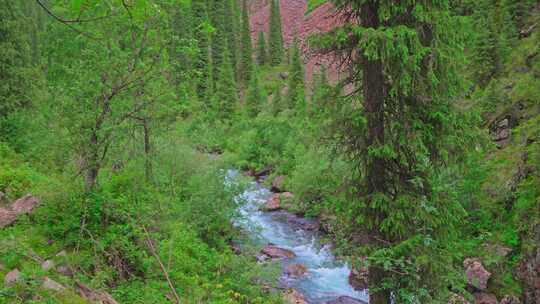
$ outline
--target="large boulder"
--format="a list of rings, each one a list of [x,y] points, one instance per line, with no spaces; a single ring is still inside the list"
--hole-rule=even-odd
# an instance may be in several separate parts
[[[31,213],[36,206],[40,203],[39,199],[29,194],[17,200],[11,205],[11,209],[19,215]]]
[[[361,300],[357,299],[347,296],[342,296],[334,300],[328,301],[327,300],[326,304],[367,304],[366,302]]]
[[[290,304],[308,304],[308,303],[305,298],[301,293],[296,290],[292,289],[289,289],[291,290],[286,291],[283,296],[284,302]]]
[[[480,290],[484,291],[487,289],[487,285],[488,281],[492,274],[483,267],[482,263],[477,259],[469,258],[464,260],[464,265],[468,284]]]
[[[273,194],[266,202],[264,208],[265,211],[276,211],[280,209],[281,209],[280,198],[280,194]]]
[[[272,182],[272,184],[271,191],[276,192],[284,192],[284,183],[285,177],[282,175],[278,175],[280,176],[276,176]]]
[[[474,294],[475,302],[475,304],[499,304],[497,298],[492,294],[491,294],[484,292],[479,292]]]
[[[302,264],[290,264],[289,266],[288,264],[284,271],[285,275],[286,275],[291,278],[298,278],[304,276],[307,272],[307,267]]]
[[[272,245],[266,245],[261,251],[264,255],[268,256],[271,258],[283,259],[288,258],[293,258],[296,256],[295,253],[290,250],[282,248]]]
[[[19,270],[17,269],[15,269],[6,274],[6,275],[4,279],[4,282],[6,286],[10,286],[15,284],[21,281],[21,274]]]

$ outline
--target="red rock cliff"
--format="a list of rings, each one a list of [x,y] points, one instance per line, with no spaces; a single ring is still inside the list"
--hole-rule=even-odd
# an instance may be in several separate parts
[[[304,59],[306,75],[306,81],[309,85],[313,77],[313,73],[319,71],[321,65],[326,66],[329,80],[335,82],[340,76],[340,71],[334,63],[331,57],[319,55],[309,49],[307,42],[309,36],[320,33],[324,33],[329,31],[342,24],[341,18],[336,13],[332,4],[326,3],[320,6],[306,16],[307,4],[307,0],[280,0],[281,7],[282,27],[285,45],[286,47],[291,44],[295,36],[298,36]],[[256,41],[259,32],[264,31],[268,36],[270,13],[270,5],[268,0],[258,0],[251,3],[251,28],[253,41]]]

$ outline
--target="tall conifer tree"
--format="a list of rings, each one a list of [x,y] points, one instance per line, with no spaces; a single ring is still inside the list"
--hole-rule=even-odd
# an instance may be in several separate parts
[[[243,0],[242,5],[242,18],[241,41],[240,52],[241,54],[239,72],[239,76],[243,84],[246,86],[251,78],[251,74],[253,70],[253,48],[252,44],[250,27],[249,16],[247,1]]]
[[[464,213],[462,206],[450,195],[452,188],[450,181],[444,180],[445,167],[458,153],[463,145],[460,121],[451,103],[458,93],[462,93],[456,66],[460,63],[463,43],[459,21],[451,12],[451,1],[367,1],[335,0],[336,7],[347,12],[347,25],[334,31],[321,40],[324,45],[333,47],[350,60],[353,68],[351,79],[362,95],[357,97],[363,107],[350,104],[350,116],[336,126],[340,131],[341,146],[356,166],[356,198],[345,212],[352,217],[354,232],[365,236],[361,242],[368,255],[370,294],[369,304],[408,303],[447,303],[448,287],[460,282],[451,280],[453,272],[452,249],[457,239],[455,233]]]
[[[259,65],[263,65],[267,63],[268,60],[267,57],[266,43],[265,39],[264,32],[260,31],[259,34],[257,42],[257,62]]]
[[[260,84],[259,75],[257,70],[254,65],[247,93],[246,100],[246,112],[249,117],[255,117],[258,115],[262,108],[266,95],[263,91]]]
[[[280,4],[280,0],[270,0],[271,5],[270,8],[270,18],[269,41],[269,51],[270,61],[272,65],[279,65],[283,59],[284,51],[284,47],[282,29],[281,19]]]
[[[297,111],[297,113],[303,113],[305,110],[305,85],[304,83],[305,77],[302,59],[301,57],[297,39],[295,38],[294,42],[292,46],[291,65],[289,76],[288,90],[287,101],[287,107]]]
[[[213,89],[213,84],[211,52],[211,38],[210,34],[212,31],[212,27],[208,15],[206,1],[193,1],[192,6],[193,16],[194,36],[197,40],[198,53],[195,64],[198,73],[196,83],[197,81],[197,93],[200,98],[207,98],[212,95]]]
[[[230,57],[226,49],[225,52],[222,63],[219,69],[219,76],[218,81],[216,87],[216,94],[219,106],[218,112],[220,119],[229,119],[232,115],[238,98],[237,94],[237,90],[234,72],[233,67],[229,59]]]

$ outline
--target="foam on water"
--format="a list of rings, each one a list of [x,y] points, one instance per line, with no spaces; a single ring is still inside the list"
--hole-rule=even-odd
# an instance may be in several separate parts
[[[253,238],[262,244],[271,243],[279,247],[291,250],[297,254],[296,258],[284,262],[287,263],[300,263],[308,267],[308,274],[300,279],[284,279],[287,285],[295,288],[305,295],[309,303],[323,303],[341,296],[347,296],[368,302],[368,296],[366,291],[355,291],[348,282],[350,268],[345,262],[337,260],[332,253],[329,247],[321,245],[319,235],[315,232],[307,231],[294,227],[283,218],[272,212],[261,212],[260,208],[271,194],[269,190],[253,182],[250,188],[239,196],[236,200],[245,202],[240,209],[240,214],[244,217],[235,224],[254,232]],[[228,175],[227,182],[232,182],[238,173],[232,170]]]

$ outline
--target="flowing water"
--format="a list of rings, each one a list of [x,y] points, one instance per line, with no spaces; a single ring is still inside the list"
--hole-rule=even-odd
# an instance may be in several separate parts
[[[292,263],[300,263],[308,268],[308,274],[298,279],[293,279],[283,276],[280,283],[284,286],[296,289],[305,296],[308,303],[324,303],[342,296],[347,296],[367,302],[368,296],[366,291],[355,291],[348,282],[350,268],[346,263],[335,258],[331,251],[329,246],[321,244],[318,232],[307,230],[291,222],[291,214],[284,212],[262,212],[261,207],[272,193],[268,190],[255,182],[237,198],[244,202],[240,210],[243,219],[237,223],[246,229],[253,232],[253,239],[261,245],[270,243],[282,248],[289,249],[295,253],[297,257],[282,261],[283,267]],[[228,177],[233,177],[239,173],[231,172]]]

